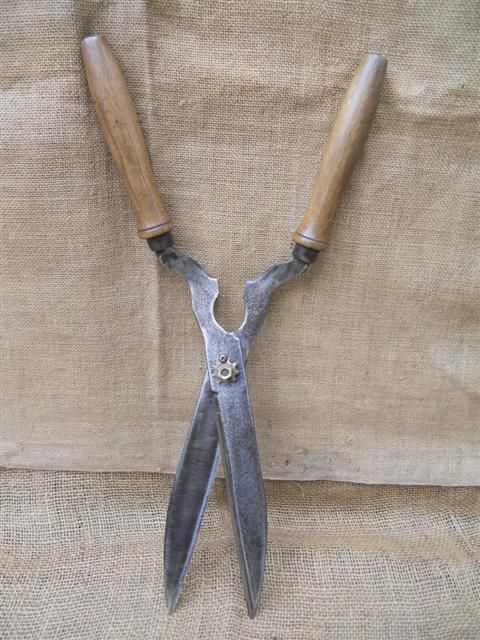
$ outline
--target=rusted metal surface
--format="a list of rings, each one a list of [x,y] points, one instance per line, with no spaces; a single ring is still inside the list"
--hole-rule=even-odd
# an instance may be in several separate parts
[[[232,515],[232,521],[248,612],[253,618],[259,603],[265,566],[267,521],[265,497],[246,378],[245,363],[251,343],[263,322],[271,296],[278,286],[306,270],[309,266],[297,258],[272,266],[257,279],[246,283],[244,294],[245,314],[242,324],[236,331],[227,332],[217,322],[214,315],[214,306],[218,293],[218,281],[209,276],[197,262],[170,247],[159,253],[160,262],[183,277],[190,288],[193,310],[205,341],[207,371],[174,482],[167,516],[164,551],[166,600],[170,611],[174,610],[179,598],[220,458],[221,450]],[[227,381],[220,376],[223,369],[226,373]]]

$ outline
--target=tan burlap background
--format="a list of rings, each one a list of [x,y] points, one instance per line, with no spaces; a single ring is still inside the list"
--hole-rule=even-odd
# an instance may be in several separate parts
[[[480,636],[480,489],[472,488],[370,486],[323,482],[305,483],[268,482],[269,518],[269,550],[263,600],[256,620],[247,619],[222,481],[218,482],[177,614],[169,618],[164,605],[162,585],[162,536],[170,479],[158,474],[87,474],[67,472],[4,471],[0,476],[1,505],[0,637],[4,640],[109,639],[276,640],[477,640]]]
[[[87,92],[79,51],[80,38],[91,31],[106,34],[125,71],[144,128],[160,188],[175,221],[177,246],[194,254],[221,282],[220,318],[232,327],[240,320],[242,282],[289,253],[289,236],[304,211],[330,124],[361,53],[380,50],[390,59],[387,81],[373,131],[336,220],[331,250],[303,277],[278,294],[250,359],[250,379],[263,465],[266,477],[398,483],[476,484],[480,482],[479,179],[479,5],[476,0],[459,2],[333,1],[129,2],[51,2],[2,2],[0,55],[2,260],[1,287],[2,330],[1,465],[86,470],[174,470],[203,375],[203,347],[182,281],[158,267],[148,247],[136,237],[130,204],[102,138]]]

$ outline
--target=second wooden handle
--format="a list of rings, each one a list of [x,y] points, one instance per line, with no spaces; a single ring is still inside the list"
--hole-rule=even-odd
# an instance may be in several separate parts
[[[385,74],[387,62],[381,54],[365,54],[349,86],[329,136],[322,158],[318,176],[306,213],[292,237],[295,243],[319,252],[328,245],[331,223],[345,184],[352,170],[355,159],[363,147],[376,111]]]
[[[111,50],[106,38],[102,36],[89,36],[82,40],[81,50],[89,88],[104,135],[113,157],[123,177],[136,215],[138,235],[143,238],[150,239],[168,233],[173,225],[170,217],[163,204],[156,186],[146,146],[135,109],[122,72]]]

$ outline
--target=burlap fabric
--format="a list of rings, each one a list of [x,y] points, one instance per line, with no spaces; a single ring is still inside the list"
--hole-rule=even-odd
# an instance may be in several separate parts
[[[221,480],[217,484],[178,612],[169,618],[164,605],[162,585],[162,536],[170,479],[158,474],[87,474],[63,472],[6,471],[0,474],[1,513],[0,636],[4,640],[108,639],[283,640],[317,640],[321,638],[345,640],[478,640],[480,625],[480,490],[475,488],[371,486],[324,482],[306,483],[268,482],[269,516],[269,548],[264,593],[258,616],[253,622],[246,616],[225,495]]]
[[[106,34],[122,65],[141,118],[161,192],[174,219],[176,244],[198,258],[221,282],[220,319],[233,327],[241,318],[243,281],[289,253],[289,237],[305,208],[329,128],[347,84],[363,51],[382,51],[390,59],[386,85],[372,134],[336,219],[331,249],[307,275],[279,291],[250,360],[250,382],[265,476],[298,479],[326,478],[370,482],[472,484],[480,482],[479,401],[479,107],[478,2],[338,2],[52,2],[3,2],[1,33],[1,137],[2,269],[0,290],[2,313],[1,465],[94,470],[174,470],[203,375],[203,347],[182,281],[158,267],[146,244],[137,239],[130,204],[103,140],[89,99],[79,53],[80,38],[91,31]]]

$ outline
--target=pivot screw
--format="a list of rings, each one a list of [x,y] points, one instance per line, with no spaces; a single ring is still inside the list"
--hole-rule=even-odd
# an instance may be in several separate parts
[[[219,360],[220,362],[215,369],[215,376],[221,383],[226,382],[233,382],[238,377],[239,373],[236,362],[232,362],[230,359],[225,356],[220,356]]]

